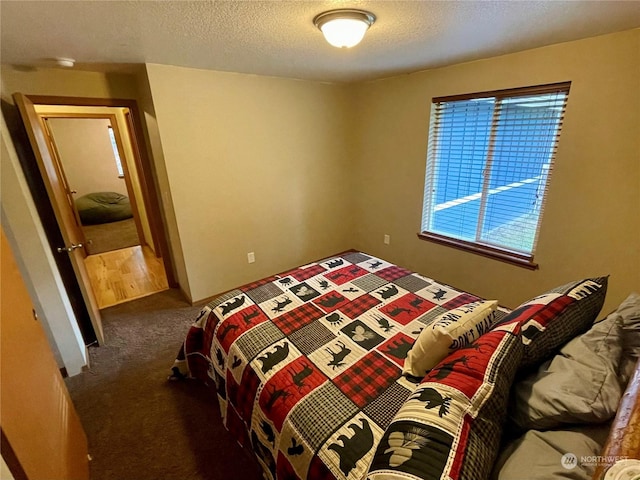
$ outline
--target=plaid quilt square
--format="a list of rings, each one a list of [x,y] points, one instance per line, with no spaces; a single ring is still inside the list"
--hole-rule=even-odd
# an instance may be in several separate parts
[[[480,298],[474,295],[467,293],[460,293],[460,294],[448,301],[442,305],[446,310],[451,310],[463,305],[480,300]]]
[[[412,274],[397,279],[393,282],[397,285],[406,290],[414,293],[429,286],[431,283],[418,276],[414,274]]]
[[[348,253],[343,255],[342,257],[346,260],[354,264],[358,264],[372,259],[372,257],[366,255],[359,252],[351,252],[353,253]]]
[[[284,276],[289,275],[299,281],[303,281],[318,275],[326,271],[324,267],[318,264],[315,264],[310,266],[298,268],[281,275]]]
[[[369,294],[365,294],[340,307],[341,312],[353,319],[373,308],[381,302],[376,298]]]
[[[343,424],[358,412],[358,407],[331,382],[326,382],[301,400],[292,411],[289,416],[292,424],[299,433],[303,436],[306,443],[310,445],[313,450],[317,451],[326,440],[335,430],[337,426]],[[317,478],[311,476],[308,478]]]
[[[250,361],[260,352],[269,346],[285,338],[285,336],[280,329],[279,329],[270,321],[259,324],[250,330],[250,335],[243,335],[237,339],[236,344],[240,350],[245,354],[246,358]]]
[[[380,396],[364,407],[363,411],[377,423],[380,427],[384,429],[388,426],[395,415],[409,396],[412,391],[399,383],[395,382],[387,389]]]
[[[335,339],[336,335],[333,333],[319,321],[314,321],[289,335],[289,338],[300,351],[305,355],[309,355],[316,350]]]
[[[400,267],[393,265],[376,272],[379,277],[383,278],[389,282],[393,282],[398,279],[408,275],[413,272]]]
[[[380,288],[388,283],[386,280],[381,278],[374,274],[367,274],[367,275],[354,279],[351,283],[366,292],[370,292]]]
[[[247,295],[257,304],[259,304],[272,299],[278,296],[283,294],[283,290],[278,287],[275,283],[267,283],[247,291]]]
[[[382,391],[386,390],[401,374],[401,369],[375,351],[371,351],[357,362],[335,378],[333,380],[336,386],[352,401],[361,408],[374,399]]]
[[[417,318],[417,320],[427,327],[430,324],[448,310],[442,306],[436,305],[436,306],[424,314]]]
[[[289,335],[304,326],[323,316],[325,314],[312,304],[306,303],[271,320],[285,335]]]

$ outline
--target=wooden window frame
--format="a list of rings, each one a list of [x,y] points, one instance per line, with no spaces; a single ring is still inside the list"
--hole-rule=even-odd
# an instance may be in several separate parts
[[[497,246],[474,241],[465,240],[429,231],[425,231],[421,229],[417,235],[419,239],[436,243],[491,258],[511,264],[533,270],[538,269],[538,264],[533,261],[537,237],[531,253],[519,252]],[[484,98],[493,98],[500,100],[521,96],[531,96],[565,92],[568,99],[571,81],[549,84],[480,92],[475,93],[436,97],[432,97],[432,106],[437,103],[459,101]],[[537,231],[539,231],[542,211],[538,220]],[[548,179],[544,194],[545,199],[548,192]],[[561,117],[559,127],[561,130],[563,117]],[[552,166],[555,159],[555,151],[552,157]],[[427,158],[427,169],[429,165],[429,152]],[[560,132],[558,130],[556,142],[559,138]],[[423,201],[425,193],[423,191]],[[423,210],[423,220],[425,214]]]

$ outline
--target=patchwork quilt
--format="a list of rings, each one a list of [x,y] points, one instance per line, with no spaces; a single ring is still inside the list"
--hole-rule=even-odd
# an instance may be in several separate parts
[[[224,424],[240,443],[253,449],[268,478],[359,479],[364,477],[386,429],[417,385],[401,374],[404,360],[419,332],[443,313],[480,298],[358,251],[343,254],[238,288],[217,298],[203,308],[190,330],[173,368],[175,376],[189,375],[209,383],[215,382]]]

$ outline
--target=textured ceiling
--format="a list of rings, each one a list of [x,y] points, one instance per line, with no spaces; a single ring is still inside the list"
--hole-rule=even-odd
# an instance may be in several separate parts
[[[1,63],[33,67],[52,66],[53,57],[71,57],[78,61],[77,68],[103,70],[122,64],[157,63],[207,69],[328,81],[356,81],[385,77],[633,28],[640,27],[640,1],[398,1],[148,1],[18,1],[0,0]],[[378,18],[359,46],[345,51],[329,46],[311,22],[316,14],[337,7],[364,8],[374,13]]]

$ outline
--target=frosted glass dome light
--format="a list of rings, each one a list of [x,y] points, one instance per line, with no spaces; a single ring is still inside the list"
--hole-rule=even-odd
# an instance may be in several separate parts
[[[314,25],[321,30],[327,42],[336,47],[341,48],[350,48],[360,43],[369,27],[374,23],[376,18],[372,13],[361,10],[349,9],[341,9],[324,12],[318,15],[314,18]]]

